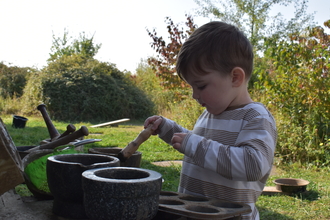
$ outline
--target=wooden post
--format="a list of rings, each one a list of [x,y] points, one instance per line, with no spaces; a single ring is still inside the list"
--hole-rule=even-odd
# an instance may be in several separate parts
[[[23,166],[18,152],[1,118],[0,119],[0,196],[4,193],[18,185],[24,182],[23,171]]]

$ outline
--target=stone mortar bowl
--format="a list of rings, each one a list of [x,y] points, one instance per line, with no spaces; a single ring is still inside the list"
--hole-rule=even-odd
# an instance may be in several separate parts
[[[126,220],[148,220],[153,218],[157,214],[159,202],[159,198],[162,184],[162,178],[161,174],[155,171],[140,168],[126,167],[115,167],[111,168],[103,168],[84,171],[82,177],[82,183],[84,194],[84,203],[87,216],[91,219],[103,220],[108,219],[117,220],[121,219]]]
[[[115,147],[116,148],[110,147],[99,147],[97,148],[92,148],[88,149],[88,153],[95,154],[100,154],[107,155],[111,156],[118,157],[118,153],[123,149],[119,148]],[[142,153],[138,151],[134,152],[130,158],[129,158],[124,162],[120,162],[120,166],[123,167],[135,167],[139,168],[141,163]]]
[[[49,188],[54,198],[53,209],[53,213],[64,218],[79,219],[83,219],[87,218],[85,213],[83,201],[82,178],[82,173],[87,170],[92,169],[106,167],[115,167],[120,165],[119,159],[117,158],[105,155],[87,154],[65,154],[61,155],[50,156],[47,161],[47,175]]]

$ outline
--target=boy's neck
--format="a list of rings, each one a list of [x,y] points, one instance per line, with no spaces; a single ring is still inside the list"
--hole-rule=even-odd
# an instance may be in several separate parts
[[[247,87],[240,87],[242,88],[237,88],[237,94],[235,98],[232,102],[230,106],[228,107],[235,107],[245,105],[253,102],[248,91]]]
[[[225,111],[228,111],[237,109],[245,107],[245,106],[250,104],[254,102],[250,102],[250,103],[243,104],[238,106],[232,106],[228,107]]]

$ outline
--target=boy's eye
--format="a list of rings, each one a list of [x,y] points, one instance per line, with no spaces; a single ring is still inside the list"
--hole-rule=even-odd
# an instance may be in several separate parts
[[[199,90],[203,90],[206,86],[206,85],[197,87]]]

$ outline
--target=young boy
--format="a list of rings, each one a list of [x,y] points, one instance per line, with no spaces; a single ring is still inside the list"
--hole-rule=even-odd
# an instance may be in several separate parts
[[[193,98],[201,105],[206,108],[197,121],[192,131],[187,130],[169,119],[159,116],[153,116],[146,119],[144,126],[151,124],[155,134],[168,143],[184,155],[179,187],[179,192],[189,194],[205,196],[229,201],[249,204],[252,210],[250,214],[244,215],[242,219],[259,219],[259,214],[255,204],[263,189],[271,171],[277,135],[275,122],[270,112],[260,103],[253,102],[247,90],[248,81],[251,76],[253,67],[253,49],[248,39],[234,26],[221,22],[210,22],[197,29],[183,45],[178,56],[176,69],[179,76],[191,86],[193,91]]]

